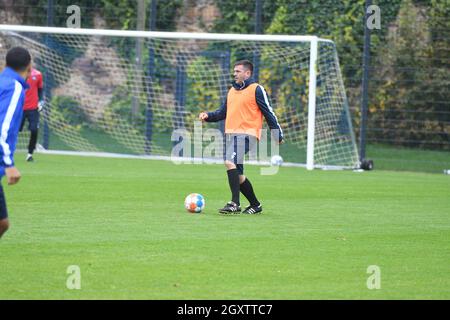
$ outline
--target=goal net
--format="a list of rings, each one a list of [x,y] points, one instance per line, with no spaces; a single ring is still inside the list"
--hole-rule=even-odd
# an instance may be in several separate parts
[[[344,86],[335,45],[332,41],[315,37],[247,35],[230,35],[53,28],[0,25],[0,68],[3,67],[7,50],[15,46],[25,47],[32,53],[34,66],[42,72],[44,79],[45,107],[41,114],[39,142],[45,149],[93,152],[106,152],[135,155],[170,156],[174,143],[171,139],[172,131],[182,128],[192,131],[199,112],[216,110],[223,103],[231,84],[234,60],[248,59],[256,65],[257,80],[266,90],[270,97],[271,105],[282,127],[286,143],[279,148],[285,162],[307,164],[308,168],[328,166],[358,167],[358,155]],[[20,135],[19,148],[25,149],[28,137],[25,129]],[[207,128],[223,128],[223,123],[208,124]]]

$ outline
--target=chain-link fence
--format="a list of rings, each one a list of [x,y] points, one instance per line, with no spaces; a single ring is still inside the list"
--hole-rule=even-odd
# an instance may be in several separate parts
[[[392,170],[403,170],[437,172],[450,168],[450,80],[449,76],[450,24],[450,4],[448,0],[374,0],[369,15],[371,19],[370,64],[366,71],[363,67],[364,29],[366,0],[344,0],[340,1],[320,0],[315,1],[293,0],[244,0],[237,2],[221,0],[186,1],[180,0],[157,1],[152,11],[151,1],[142,1],[145,6],[145,14],[138,19],[139,1],[125,0],[80,1],[24,0],[0,0],[0,16],[2,23],[36,25],[49,25],[65,27],[69,16],[68,7],[75,4],[80,8],[81,28],[136,29],[139,24],[147,30],[234,33],[290,34],[312,34],[331,39],[336,43],[356,135],[359,136],[362,94],[362,79],[364,71],[368,72],[367,158],[374,159],[376,168]],[[130,42],[130,48],[136,45]]]

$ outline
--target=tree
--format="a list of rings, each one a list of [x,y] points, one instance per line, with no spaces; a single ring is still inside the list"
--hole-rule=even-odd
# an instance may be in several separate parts
[[[448,48],[448,40],[442,36],[441,28],[448,27],[445,10],[439,1],[432,1],[428,8],[416,4],[411,0],[404,0],[399,11],[395,25],[391,27],[387,39],[387,44],[379,54],[383,58],[382,63],[375,70],[374,78],[386,80],[377,87],[372,88],[370,111],[370,126],[376,127],[377,131],[372,132],[372,138],[383,141],[388,141],[399,145],[432,147],[437,148],[449,148],[449,116],[445,106],[450,98],[448,90],[450,83],[448,76],[448,57],[445,57],[445,48]]]

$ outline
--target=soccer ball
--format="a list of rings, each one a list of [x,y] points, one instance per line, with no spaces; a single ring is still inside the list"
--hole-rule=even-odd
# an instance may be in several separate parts
[[[186,210],[192,213],[199,213],[204,209],[205,205],[205,201],[204,197],[201,194],[193,193],[191,194],[190,194],[185,198],[185,202],[184,202]]]
[[[282,157],[278,155],[274,155],[273,157],[272,155],[271,162],[272,166],[281,166],[283,163],[283,159]]]

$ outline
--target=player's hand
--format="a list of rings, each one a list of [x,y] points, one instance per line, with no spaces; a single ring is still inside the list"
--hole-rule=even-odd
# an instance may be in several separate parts
[[[204,121],[207,119],[208,119],[208,114],[205,112],[201,112],[199,115],[199,120]]]
[[[39,101],[38,106],[38,112],[41,112],[43,110],[45,102],[44,104],[44,101]]]
[[[280,145],[285,143],[285,140],[283,139],[279,141],[279,143]]]
[[[13,185],[19,182],[21,175],[18,169],[14,167],[7,167],[9,168],[5,168],[5,172],[7,179],[8,186],[9,185]]]

